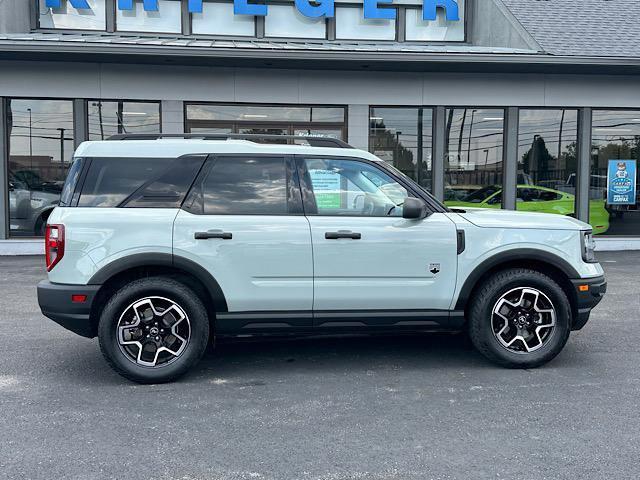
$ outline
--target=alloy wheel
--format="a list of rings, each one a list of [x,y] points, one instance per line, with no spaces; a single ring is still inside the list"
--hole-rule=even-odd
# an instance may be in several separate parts
[[[532,287],[520,287],[511,290],[501,296],[494,306],[491,318],[493,334],[503,347],[514,353],[527,354],[538,350],[548,343],[555,330],[557,316],[555,308],[549,297],[539,290]]]
[[[146,367],[156,367],[166,365],[176,360],[184,351],[189,342],[191,334],[191,326],[186,312],[175,302],[167,298],[154,296],[137,300],[128,306],[120,316],[117,327],[117,339],[120,349],[130,361]]]

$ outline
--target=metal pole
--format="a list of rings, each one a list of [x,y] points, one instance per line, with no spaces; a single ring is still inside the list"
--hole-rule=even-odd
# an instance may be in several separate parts
[[[29,114],[29,146],[30,166],[30,170],[33,171],[33,157],[32,126],[32,110],[33,109],[29,108],[27,110]]]
[[[58,128],[56,129],[60,131],[60,155],[61,175],[60,179],[64,179],[64,139],[65,141],[64,134],[66,129],[64,128]]]
[[[592,145],[592,124],[593,114],[591,108],[584,108],[579,111],[578,132],[578,161],[576,190],[577,206],[576,204],[577,218],[585,222],[589,221],[590,174],[591,153]]]

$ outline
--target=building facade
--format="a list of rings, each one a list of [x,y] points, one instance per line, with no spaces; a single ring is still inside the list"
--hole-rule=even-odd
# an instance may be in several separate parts
[[[601,248],[640,248],[640,179],[635,170],[640,159],[640,35],[635,27],[640,19],[640,4],[634,0],[443,0],[136,0],[6,0],[0,3],[0,251],[37,252],[47,215],[56,204],[76,146],[82,141],[102,139],[118,133],[257,133],[332,136],[368,150],[396,166],[449,205],[526,210],[574,216],[592,224]]]

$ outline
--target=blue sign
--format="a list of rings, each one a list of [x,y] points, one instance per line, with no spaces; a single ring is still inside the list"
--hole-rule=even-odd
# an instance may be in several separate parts
[[[460,9],[457,0],[423,0],[423,20],[428,21],[437,20],[437,9],[444,9],[447,21],[460,21]],[[311,18],[326,17],[334,17],[335,11],[334,0],[318,0],[311,2],[311,0],[295,0],[296,9],[303,15]],[[391,8],[393,0],[363,0],[364,18],[371,19],[396,19],[396,10]],[[253,3],[248,0],[234,0],[234,14],[241,15],[266,16],[268,12],[268,5]],[[91,8],[87,0],[45,0],[46,8],[60,8],[63,2],[67,2],[73,7],[79,10],[90,10]],[[188,12],[193,13],[203,13],[203,0],[188,0]],[[158,0],[142,0],[144,11],[159,11],[159,5]],[[117,9],[122,10],[134,10],[135,0],[117,0]]]
[[[636,187],[637,165],[636,160],[609,160],[608,169],[608,178],[607,183],[608,187],[607,202],[610,205],[636,205]]]

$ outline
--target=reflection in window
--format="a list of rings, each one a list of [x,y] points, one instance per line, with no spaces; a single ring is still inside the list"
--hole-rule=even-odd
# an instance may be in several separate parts
[[[341,107],[323,107],[289,106],[244,105],[240,104],[233,105],[215,104],[186,104],[187,120],[232,121],[271,122],[344,122],[345,116],[345,109]]]
[[[363,8],[347,7],[337,7],[335,16],[336,28],[336,38],[347,40],[396,40],[396,21],[387,19],[364,19]]]
[[[445,204],[453,206],[464,206],[484,208],[502,208],[503,162],[504,109],[446,109],[445,156]]]
[[[567,215],[575,215],[576,201],[577,149],[577,110],[567,110],[545,109],[530,110],[522,109],[520,113],[519,134],[517,208],[518,210]]]
[[[380,108],[376,107],[370,109],[370,125],[369,150],[378,157],[390,163],[430,192],[432,185],[432,110],[423,108]]]
[[[58,204],[61,192],[74,149],[73,134],[73,105],[71,101],[57,100],[12,99],[8,101],[8,115],[9,159],[8,166],[9,186],[10,236],[43,236],[46,221],[53,208]]]
[[[202,195],[204,214],[211,215],[280,215],[288,213],[288,194],[285,162],[284,158],[273,157],[269,158],[218,158],[200,187],[195,189]]]
[[[39,0],[39,28],[75,29],[82,30],[106,30],[105,0],[86,0],[90,7],[89,9],[77,9],[71,5],[70,0],[63,1],[60,8],[47,8],[45,0]]]
[[[596,234],[640,236],[640,180],[635,170],[640,162],[640,111],[611,111],[593,110],[593,139],[590,174],[590,222]],[[629,192],[618,197],[617,193],[625,185],[615,184],[618,177],[622,180],[629,180],[624,190]],[[607,229],[599,227],[608,225]],[[633,179],[635,175],[635,190]]]
[[[104,140],[115,134],[132,133],[160,133],[160,104],[156,102],[139,102],[88,100],[88,109],[89,140]]]
[[[181,33],[182,29],[181,10],[181,2],[173,0],[158,0],[158,11],[144,11],[142,0],[134,0],[134,10],[116,10],[116,30],[121,31],[146,32],[157,33]]]

